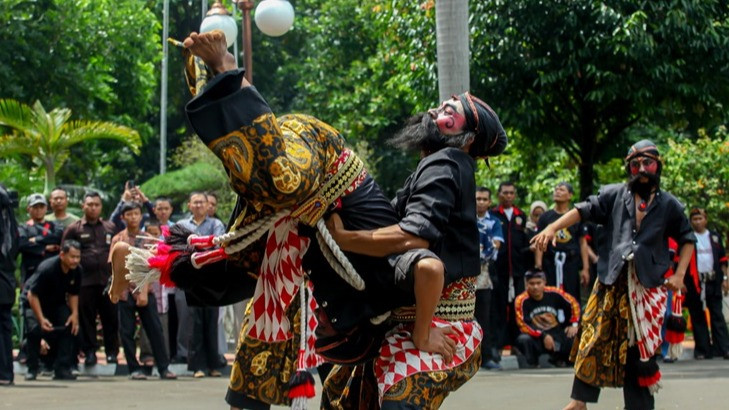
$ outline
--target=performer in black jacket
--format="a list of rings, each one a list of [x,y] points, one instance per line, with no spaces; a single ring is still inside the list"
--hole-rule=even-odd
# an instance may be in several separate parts
[[[649,140],[642,140],[631,146],[625,159],[625,164],[629,179],[627,183],[603,186],[598,195],[590,197],[543,230],[532,241],[544,251],[550,242],[554,245],[555,233],[580,221],[590,221],[605,225],[606,243],[599,247],[598,278],[584,312],[581,325],[581,338],[577,351],[573,350],[575,365],[575,376],[570,404],[565,409],[586,409],[586,402],[597,402],[601,387],[622,387],[626,409],[654,409],[654,393],[659,389],[660,374],[654,356],[661,343],[660,331],[666,307],[666,288],[675,291],[681,288],[694,246],[695,238],[684,212],[684,206],[672,195],[659,189],[662,164],[657,147]],[[678,266],[675,273],[667,278],[663,276],[673,268],[667,244],[669,237],[675,239],[680,246]],[[635,345],[629,345],[629,339],[635,339]]]

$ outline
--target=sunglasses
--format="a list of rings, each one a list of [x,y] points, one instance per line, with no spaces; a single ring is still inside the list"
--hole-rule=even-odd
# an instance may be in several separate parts
[[[648,168],[654,165],[657,162],[653,159],[649,158],[641,158],[637,159],[634,159],[630,160],[629,164],[630,168],[635,169],[639,169],[641,165],[645,168]]]

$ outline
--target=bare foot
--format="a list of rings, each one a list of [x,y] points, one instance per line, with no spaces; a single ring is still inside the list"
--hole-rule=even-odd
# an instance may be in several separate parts
[[[130,245],[124,242],[118,242],[111,251],[112,277],[112,282],[109,292],[109,296],[112,303],[117,303],[129,286],[129,280],[125,277],[127,273],[129,273],[125,265],[125,258],[130,252]]]
[[[237,67],[235,59],[233,55],[227,51],[227,45],[224,33],[220,30],[214,30],[210,32],[201,33],[192,32],[183,42],[184,47],[190,50],[192,54],[200,58],[212,69],[214,74],[218,74],[227,71],[236,69]]]
[[[568,404],[563,410],[587,410],[587,407],[585,402],[572,399]]]

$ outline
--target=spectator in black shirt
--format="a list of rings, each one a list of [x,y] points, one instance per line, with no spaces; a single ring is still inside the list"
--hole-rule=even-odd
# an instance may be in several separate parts
[[[29,196],[27,209],[30,219],[23,225],[19,227],[20,241],[19,251],[22,256],[21,269],[21,283],[25,283],[34,273],[39,264],[44,260],[58,254],[62,233],[53,222],[45,220],[47,206],[47,202],[43,194],[36,193]]]
[[[589,263],[587,259],[587,244],[585,238],[582,222],[561,230],[555,236],[555,245],[550,245],[545,252],[535,248],[535,269],[546,273],[547,285],[556,287],[565,291],[578,301],[580,300],[580,284],[586,285],[589,281]],[[538,231],[543,230],[546,226],[555,221],[569,210],[571,206],[571,201],[574,191],[571,185],[566,182],[560,182],[555,187],[553,197],[555,204],[554,208],[544,213],[539,219],[537,226]]]
[[[81,282],[80,251],[80,244],[72,239],[63,243],[60,254],[43,262],[38,268],[36,275],[26,284],[23,302],[27,308],[25,318],[28,330],[28,372],[25,380],[35,380],[38,372],[38,363],[41,339],[45,339],[56,353],[54,368],[55,374],[54,379],[71,380],[77,378],[70,371],[72,365],[73,339],[79,330],[78,307],[78,296]]]

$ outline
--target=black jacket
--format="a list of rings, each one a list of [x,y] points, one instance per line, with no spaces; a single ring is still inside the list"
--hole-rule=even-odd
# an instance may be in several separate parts
[[[673,266],[667,245],[669,236],[675,239],[680,248],[685,243],[695,243],[696,239],[684,211],[684,207],[672,194],[659,190],[647,209],[639,231],[635,225],[635,198],[625,183],[603,186],[597,195],[592,195],[585,201],[574,205],[580,213],[582,221],[591,221],[605,226],[605,244],[599,247],[598,277],[601,282],[608,285],[615,283],[630,254],[633,254],[638,278],[644,287],[656,287],[663,284],[664,274]]]
[[[526,227],[526,221],[528,216],[517,207],[513,207],[513,212],[511,220],[508,219],[503,208],[499,206],[491,209],[490,213],[501,222],[504,242],[500,248],[495,264],[497,275],[503,280],[508,280],[509,277],[522,278],[526,270],[532,267],[533,263],[533,259],[532,254],[529,248],[529,237]]]

